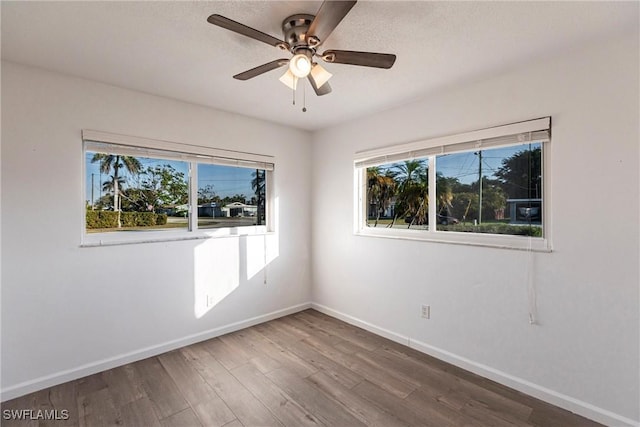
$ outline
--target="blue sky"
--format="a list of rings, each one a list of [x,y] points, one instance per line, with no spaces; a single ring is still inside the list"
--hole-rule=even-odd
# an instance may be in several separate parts
[[[472,151],[437,156],[436,165],[436,170],[446,177],[452,177],[457,178],[462,184],[468,184],[478,181],[478,156]],[[540,148],[541,143],[534,143],[530,145],[528,143],[519,145],[482,150],[482,174],[485,178],[494,179],[497,177],[493,174],[502,166],[502,160],[524,150]],[[394,166],[392,165],[380,165],[383,169],[387,166]]]
[[[198,187],[200,188],[212,183],[214,187],[216,194],[223,198],[227,196],[232,196],[236,194],[244,194],[249,199],[255,194],[251,186],[251,182],[253,178],[254,169],[227,166],[204,164],[198,164]],[[91,163],[94,152],[86,152],[85,156],[86,172],[86,190],[85,199],[91,201],[92,174],[93,176],[93,200],[97,201],[101,195],[101,186],[100,182],[105,182],[109,177],[105,174],[101,174],[99,168],[99,163]],[[142,164],[143,168],[166,165],[170,165],[176,170],[184,173],[185,179],[188,179],[188,163],[180,161],[137,157]],[[128,186],[136,186],[136,181],[127,174]]]
[[[236,194],[244,194],[249,200],[255,193],[251,186],[251,182],[254,177],[252,175],[255,171],[255,169],[216,165],[204,164],[198,164],[198,187],[202,188],[207,185],[212,184],[217,195],[223,198],[227,196],[232,196]]]
[[[478,171],[479,173],[478,156],[473,152],[464,152],[437,157],[436,168],[437,172],[441,172],[446,177],[453,177],[458,178],[461,183],[468,184],[478,181]],[[487,178],[492,179],[496,178],[494,174],[502,165],[502,160],[510,157],[516,153],[530,148],[528,142],[527,144],[484,150],[482,152],[482,175]],[[540,148],[540,143],[531,144],[531,149]]]

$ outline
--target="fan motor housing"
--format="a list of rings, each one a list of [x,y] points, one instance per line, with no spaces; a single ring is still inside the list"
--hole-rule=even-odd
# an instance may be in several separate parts
[[[294,53],[300,48],[309,49],[309,44],[305,38],[308,29],[315,17],[314,15],[304,14],[297,14],[288,17],[283,21],[282,26],[284,36],[284,40],[288,43],[291,48],[291,52]]]

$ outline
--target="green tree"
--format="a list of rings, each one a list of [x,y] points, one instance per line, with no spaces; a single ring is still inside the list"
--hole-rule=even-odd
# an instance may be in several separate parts
[[[459,219],[464,223],[472,219],[478,218],[479,193],[478,181],[468,184],[462,184],[458,186],[454,185],[453,188],[457,188],[457,191],[453,191],[450,208],[450,215]],[[496,219],[496,215],[500,212],[504,212],[506,204],[506,195],[502,189],[499,181],[488,179],[483,176],[482,201],[482,218],[487,219]],[[441,209],[439,213],[444,214]]]
[[[116,212],[118,212],[118,228],[122,227],[120,212],[120,205],[119,201],[120,191],[120,185],[122,182],[120,171],[123,168],[131,174],[138,174],[142,167],[140,162],[136,157],[99,153],[95,153],[90,162],[95,163],[99,162],[100,170],[103,173],[109,175],[113,168],[113,173],[111,176],[111,190],[113,193],[113,207]]]
[[[169,164],[165,164],[152,167],[148,167],[144,172],[144,177],[141,184],[141,188],[146,190],[149,198],[148,203],[154,213],[157,207],[161,207],[175,205],[180,205],[188,203],[188,191],[189,187],[184,173],[177,170]]]
[[[372,167],[367,169],[367,203],[369,208],[373,207],[373,213],[375,216],[375,222],[374,226],[377,226],[381,214],[389,207],[396,192],[396,182],[393,178],[397,175],[387,169],[384,174],[379,167]]]
[[[451,210],[454,197],[453,188],[458,181],[457,178],[445,177],[439,172],[436,173],[436,193],[438,204],[438,214],[448,216],[452,216]]]
[[[113,206],[116,207],[116,200],[114,196],[117,192],[120,197],[125,185],[125,179],[121,176],[116,178],[113,174],[108,180],[102,183],[102,191],[110,195],[113,201]],[[118,207],[122,204],[118,201]]]
[[[217,195],[213,184],[207,184],[207,185],[198,189],[198,204],[210,203],[213,202],[220,202],[220,199]]]
[[[97,210],[106,210],[111,209],[114,207],[112,205],[113,201],[112,196],[108,194],[106,194],[98,198],[94,203],[94,209]]]
[[[508,158],[502,159],[502,164],[494,174],[499,180],[502,188],[509,198],[516,199],[542,198],[542,163],[541,148],[539,148],[528,149],[518,152]]]
[[[485,179],[483,186],[483,195],[482,218],[489,218],[496,219],[498,212],[504,212],[506,205],[506,200],[507,198],[501,186],[499,181],[495,180]]]
[[[455,192],[452,202],[451,215],[461,220],[463,224],[471,218],[477,218],[478,198],[478,192],[467,191]]]
[[[396,215],[392,224],[395,223],[399,212],[402,217],[411,217],[410,227],[415,224],[426,224],[428,221],[428,168],[425,160],[409,160],[394,166],[396,180],[398,189],[396,195]]]
[[[257,208],[257,212],[256,225],[260,225],[265,224],[266,220],[266,171],[261,169],[256,169],[256,171],[252,173],[253,178],[251,184],[253,189],[255,193],[255,201]],[[254,199],[252,198],[252,204]]]
[[[153,210],[153,206],[154,196],[152,192],[148,190],[136,187],[123,189],[121,196],[121,203],[122,211],[127,212],[144,212]]]
[[[451,196],[448,215],[460,219],[464,224],[469,218],[473,218],[477,216],[478,199],[477,186],[475,192],[470,184],[461,183],[458,178],[452,177],[443,177],[442,180],[446,180],[446,184],[449,188],[451,192]],[[436,182],[440,183],[442,182],[439,178]]]

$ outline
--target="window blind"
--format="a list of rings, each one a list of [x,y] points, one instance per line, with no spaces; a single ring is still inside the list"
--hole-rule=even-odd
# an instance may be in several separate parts
[[[472,151],[500,146],[515,145],[531,142],[548,142],[550,138],[550,116],[544,118],[484,129],[466,133],[413,142],[359,152],[355,154],[354,163],[356,168],[363,168],[414,159],[457,152]]]
[[[128,156],[166,159],[171,160],[189,161],[253,169],[274,170],[274,158],[271,156],[227,150],[217,149],[193,145],[128,136],[88,130],[83,130],[82,135],[86,151],[117,154]]]

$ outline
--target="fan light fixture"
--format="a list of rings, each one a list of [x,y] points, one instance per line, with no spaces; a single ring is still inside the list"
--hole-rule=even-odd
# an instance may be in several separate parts
[[[279,68],[287,66],[286,74],[280,77],[280,81],[293,90],[294,106],[297,86],[301,86],[303,100],[305,95],[304,88],[308,85],[298,80],[306,78],[317,96],[323,96],[331,93],[332,89],[328,81],[332,75],[313,61],[318,58],[327,63],[344,64],[385,69],[391,68],[396,60],[396,55],[383,53],[341,50],[334,49],[319,51],[323,44],[356,4],[358,0],[324,0],[315,15],[304,13],[290,15],[282,21],[282,37],[276,37],[250,27],[218,14],[212,14],[206,20],[214,25],[290,53],[292,57],[282,57],[234,75],[234,79],[245,81]]]
[[[289,69],[293,75],[299,78],[304,78],[311,72],[312,66],[310,58],[303,54],[295,54],[291,59],[289,63]]]
[[[285,74],[282,75],[279,79],[281,82],[290,88],[295,91],[297,86],[298,78],[288,69]]]
[[[310,74],[315,82],[317,88],[322,87],[333,75],[321,66],[315,62],[312,67]]]

